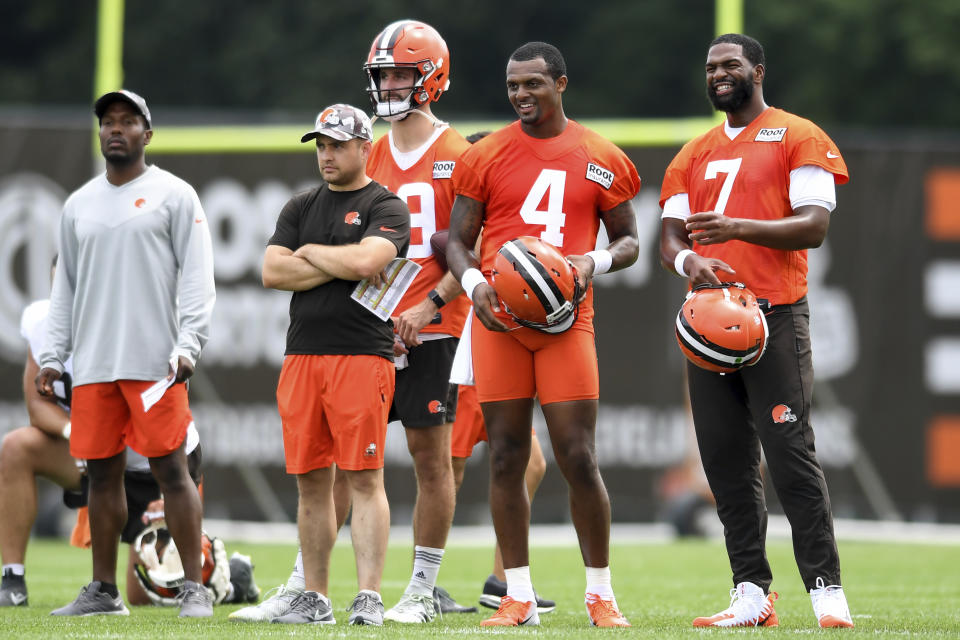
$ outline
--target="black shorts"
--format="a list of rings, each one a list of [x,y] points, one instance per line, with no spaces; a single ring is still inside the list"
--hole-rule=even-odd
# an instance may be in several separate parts
[[[449,383],[451,369],[458,342],[457,338],[450,337],[427,341],[409,350],[407,367],[396,372],[396,388],[389,417],[390,421],[400,420],[405,428],[422,428],[451,423],[455,420],[457,403],[457,385]]]
[[[150,502],[161,498],[161,491],[151,472],[127,470],[124,474],[124,484],[127,506],[127,520],[121,532],[121,541],[128,544],[133,543],[137,537],[146,527],[141,518]],[[203,455],[199,443],[194,450],[187,456],[188,468],[191,477],[198,486],[202,479],[201,464]],[[64,500],[70,508],[77,508],[87,506],[88,500],[88,480],[85,474],[82,479],[81,492],[68,492],[73,495],[68,502],[66,490]]]

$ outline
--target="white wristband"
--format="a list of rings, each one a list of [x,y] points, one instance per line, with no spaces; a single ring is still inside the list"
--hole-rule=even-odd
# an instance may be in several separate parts
[[[588,252],[584,255],[589,257],[595,262],[594,275],[606,273],[609,271],[612,265],[612,255],[607,249],[601,249]]]
[[[677,252],[674,262],[674,267],[677,274],[684,277],[689,277],[683,267],[686,257],[691,254],[696,255],[695,252],[690,249],[685,249]]]
[[[461,278],[461,285],[468,298],[472,302],[472,298],[475,288],[481,284],[487,284],[487,281],[480,270],[476,268],[468,268],[463,274]]]
[[[68,440],[70,439],[71,429],[71,423],[69,420],[64,427],[62,431],[62,435],[64,439]]]

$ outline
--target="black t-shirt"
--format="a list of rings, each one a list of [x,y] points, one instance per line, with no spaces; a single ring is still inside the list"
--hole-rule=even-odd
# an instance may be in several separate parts
[[[358,243],[366,236],[376,236],[388,239],[397,247],[398,256],[405,256],[409,242],[410,226],[409,210],[403,201],[376,181],[356,191],[331,191],[326,184],[293,196],[280,213],[275,232],[267,244],[283,246],[293,251],[306,244],[339,245]],[[358,282],[338,279],[308,290],[293,292],[290,308],[290,324],[287,336],[286,354],[329,355],[377,355],[393,359],[393,324],[389,319],[386,323],[349,297]]]

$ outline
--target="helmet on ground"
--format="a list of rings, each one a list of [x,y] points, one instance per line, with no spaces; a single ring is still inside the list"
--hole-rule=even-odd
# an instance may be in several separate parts
[[[557,248],[535,237],[522,236],[503,243],[495,258],[492,275],[494,289],[504,304],[507,312],[521,325],[550,333],[560,333],[570,328],[577,318],[582,291],[573,266]]]
[[[134,568],[136,577],[153,604],[160,606],[176,606],[185,578],[182,562],[177,548],[164,520],[155,520],[136,537],[134,548],[137,558]],[[212,538],[204,532],[202,536],[202,572],[203,584],[212,592],[214,603],[219,603],[226,597],[230,582],[230,569],[223,542],[216,538]]]
[[[754,294],[741,283],[722,283],[718,285],[706,284],[699,285],[689,292],[677,316],[676,323],[676,335],[680,348],[689,361],[706,370],[722,373],[732,373],[743,367],[757,364],[764,352],[767,344],[768,328],[764,315]]]
[[[425,23],[413,20],[400,20],[389,25],[374,39],[364,68],[367,72],[369,80],[368,92],[376,116],[389,120],[398,119],[410,111],[424,104],[437,101],[442,93],[450,86],[450,57],[446,43],[435,29]],[[380,69],[397,67],[414,69],[414,80],[405,99],[398,101],[381,100],[380,89]]]

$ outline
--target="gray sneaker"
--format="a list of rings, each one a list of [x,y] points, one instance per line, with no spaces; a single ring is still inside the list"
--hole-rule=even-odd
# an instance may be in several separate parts
[[[234,552],[229,560],[230,576],[230,581],[233,586],[234,591],[231,603],[255,603],[259,600],[260,590],[254,581],[253,574],[254,565],[250,556]]]
[[[213,617],[213,597],[209,590],[204,586],[192,581],[185,581],[178,598],[180,602],[180,610],[179,617],[184,618],[192,618]]]
[[[93,581],[81,590],[79,595],[72,603],[51,612],[51,615],[64,616],[120,615],[126,616],[130,613],[119,595],[115,598],[106,593],[100,591],[101,581]]]
[[[443,587],[435,586],[433,593],[433,599],[438,606],[440,613],[444,614],[461,613],[477,613],[477,607],[471,607],[459,604]]]
[[[364,625],[382,626],[384,619],[384,606],[380,595],[374,591],[362,590],[356,596],[348,610],[350,613],[349,620],[349,624]]]
[[[8,569],[3,574],[0,584],[0,607],[25,606],[28,604],[27,590],[24,577],[25,576],[13,574],[12,570]]]
[[[281,585],[269,591],[264,598],[262,602],[257,605],[245,607],[229,614],[228,619],[239,622],[268,622],[287,613],[290,609],[291,605],[303,592],[303,583],[291,586],[289,580],[287,585]]]
[[[287,613],[271,620],[272,623],[287,624],[334,624],[335,620],[330,602],[326,597],[313,591],[304,591],[293,601]]]

